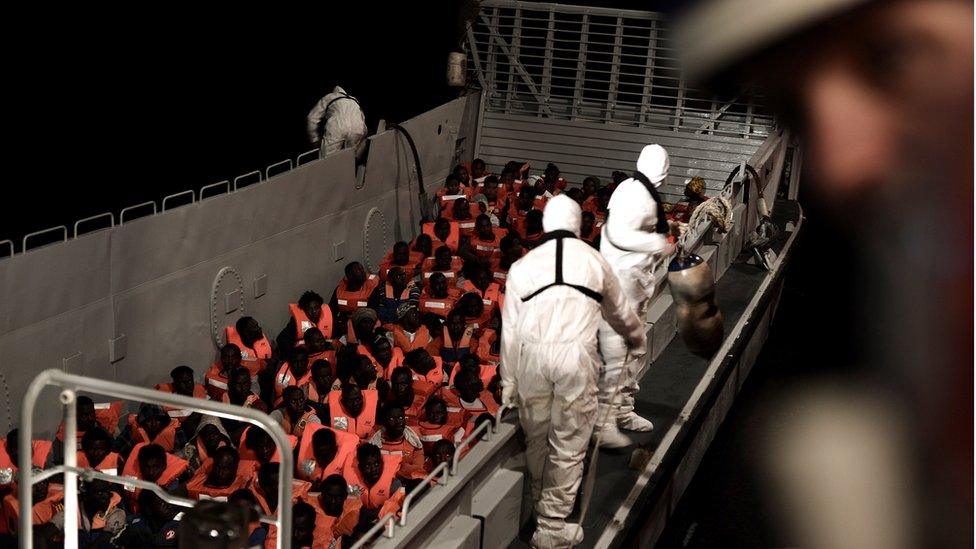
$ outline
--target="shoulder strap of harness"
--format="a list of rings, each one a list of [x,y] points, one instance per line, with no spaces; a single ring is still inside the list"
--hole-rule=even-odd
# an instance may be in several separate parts
[[[582,285],[571,284],[564,282],[563,273],[563,240],[565,236],[556,237],[556,249],[555,262],[556,266],[555,273],[555,281],[533,292],[521,301],[528,301],[541,293],[555,286],[568,286],[580,292],[599,303],[601,303],[603,298],[602,294]]]
[[[657,220],[655,229],[657,233],[668,234],[670,230],[666,217],[661,197],[657,190],[656,186],[652,183],[646,175],[641,172],[635,171],[632,177],[640,181],[647,189],[656,203],[657,215]]]

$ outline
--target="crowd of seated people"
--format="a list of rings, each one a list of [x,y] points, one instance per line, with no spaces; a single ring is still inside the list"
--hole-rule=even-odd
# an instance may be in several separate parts
[[[155,389],[252,408],[269,414],[290,438],[295,462],[291,501],[294,511],[293,541],[297,546],[330,547],[353,541],[386,514],[397,514],[406,494],[440,464],[451,460],[459,444],[484,421],[492,421],[500,406],[499,350],[506,272],[542,236],[541,211],[552,196],[567,192],[585,210],[581,238],[597,247],[612,188],[627,176],[616,171],[610,186],[591,176],[572,189],[552,163],[540,177],[530,176],[528,164],[510,161],[497,175],[488,172],[483,161],[456,167],[436,195],[438,217],[423,224],[413,242],[397,242],[372,274],[359,262],[349,263],[328,300],[309,290],[281,308],[290,314],[286,324],[272,339],[254,317],[244,317],[225,329],[225,342],[211,365],[177,366]],[[226,500],[250,508],[249,546],[273,546],[278,533],[256,518],[276,513],[280,453],[268,432],[245,423],[188,410],[143,403],[132,413],[123,414],[123,402],[98,403],[83,395],[77,399],[78,464],[110,474],[133,477],[156,484],[179,497]],[[81,483],[79,526],[85,546],[172,546],[178,510],[152,492],[94,480]],[[63,463],[63,424],[52,441],[34,441],[31,464],[18,463],[16,429],[0,442],[0,546],[12,541],[18,530],[16,487],[18,467],[46,468]],[[56,541],[63,534],[64,522],[60,477],[34,485],[33,521],[37,538]]]

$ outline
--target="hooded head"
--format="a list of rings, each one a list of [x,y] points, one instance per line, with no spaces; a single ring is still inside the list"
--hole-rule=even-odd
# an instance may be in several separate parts
[[[543,227],[545,232],[551,232],[559,230],[571,231],[574,235],[579,236],[580,232],[582,210],[577,202],[566,196],[560,194],[550,199],[546,205],[543,214]]]
[[[669,158],[665,149],[661,146],[657,144],[652,144],[644,147],[639,156],[637,163],[637,170],[645,175],[655,187],[659,187],[664,181],[668,174],[669,166]]]

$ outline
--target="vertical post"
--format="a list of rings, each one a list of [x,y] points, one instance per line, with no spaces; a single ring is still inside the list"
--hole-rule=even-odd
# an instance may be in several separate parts
[[[487,73],[488,87],[487,91],[489,102],[489,108],[491,105],[491,100],[495,94],[497,86],[497,70],[498,72],[496,46],[494,36],[497,31],[499,18],[497,6],[492,10],[492,16],[490,20],[486,20],[489,35],[487,47]]]
[[[63,443],[64,465],[72,469],[64,471],[64,511],[65,515],[64,528],[64,537],[65,547],[78,547],[78,531],[77,524],[79,512],[78,504],[77,475],[73,470],[77,465],[77,426],[76,393],[70,389],[64,389],[59,396],[65,408],[64,421],[64,439]],[[31,513],[25,508],[22,513],[29,516]],[[31,464],[29,460],[23,467],[30,468]],[[22,536],[31,529],[21,532]]]
[[[647,119],[648,107],[651,103],[651,97],[653,77],[653,72],[655,64],[655,54],[657,42],[657,20],[651,20],[648,45],[645,63],[645,68],[643,85],[641,98],[640,117],[638,121],[638,125],[643,125]]]
[[[582,90],[584,83],[585,68],[587,52],[589,21],[589,13],[583,13],[582,20],[581,31],[575,83],[573,104],[570,119],[574,121],[577,117],[582,101]]]
[[[546,104],[550,103],[551,92],[552,88],[551,75],[553,55],[554,27],[554,8],[550,7],[549,13],[543,64],[543,70],[541,91],[542,101]],[[544,105],[540,103],[538,111],[540,117],[544,110]]]
[[[679,78],[675,114],[675,121],[673,131],[677,132],[680,130],[685,100],[685,82],[683,72]]]
[[[753,117],[754,105],[754,96],[747,89],[747,92],[743,94],[747,99],[747,110],[745,120],[745,133],[743,137],[749,138],[752,132]]]
[[[512,104],[517,98],[517,90],[518,81],[515,77],[515,68],[519,63],[521,36],[521,9],[515,8],[513,15],[512,40],[512,46],[509,52],[509,67],[506,98],[505,113],[510,113],[512,109]]]
[[[607,123],[612,120],[613,116],[619,83],[622,46],[623,18],[618,16],[616,20],[612,58],[611,72],[604,119]]]

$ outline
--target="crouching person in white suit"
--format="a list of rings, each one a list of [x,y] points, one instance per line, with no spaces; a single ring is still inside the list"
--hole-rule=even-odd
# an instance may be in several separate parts
[[[582,541],[583,533],[579,525],[567,523],[581,482],[585,454],[596,419],[597,405],[597,384],[601,362],[597,349],[597,332],[602,317],[634,350],[645,346],[645,329],[626,299],[613,272],[600,254],[578,237],[581,221],[581,209],[573,200],[558,194],[545,207],[543,221],[545,233],[538,246],[512,265],[507,278],[506,297],[503,308],[501,364],[504,403],[516,403],[527,442],[527,458],[537,519],[537,528],[532,538],[532,546],[540,548],[568,547]]]
[[[322,158],[346,148],[355,148],[357,161],[362,161],[365,149],[367,129],[364,115],[357,100],[337,85],[332,92],[321,98],[307,115],[307,129],[310,141],[319,145]]]
[[[660,145],[652,144],[644,147],[637,161],[637,172],[619,185],[612,195],[608,206],[609,214],[602,230],[600,251],[611,267],[620,284],[629,308],[643,321],[656,284],[652,268],[661,257],[673,254],[675,246],[667,241],[669,229],[660,198],[656,190],[665,180],[668,173],[669,163],[667,152]],[[610,323],[602,323],[599,332],[600,349],[605,365],[600,381],[600,419],[608,418],[604,424],[596,426],[602,433],[602,445],[607,448],[620,448],[631,444],[630,438],[620,432],[619,428],[635,431],[651,431],[654,424],[634,412],[634,396],[639,388],[637,381],[642,376],[646,361],[646,346],[628,351],[627,343]]]

